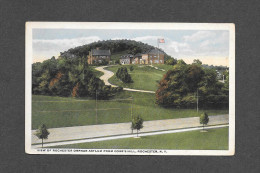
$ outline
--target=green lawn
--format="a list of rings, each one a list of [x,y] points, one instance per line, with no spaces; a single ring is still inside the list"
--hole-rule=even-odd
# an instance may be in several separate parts
[[[93,72],[95,75],[95,76],[99,78],[100,77],[105,73],[98,71],[95,69],[97,66],[89,66],[89,67]]]
[[[228,150],[228,128],[222,128],[218,129],[210,129],[207,133],[203,133],[199,131],[194,131],[177,133],[158,135],[150,136],[146,136],[139,138],[131,138],[119,139],[97,142],[81,143],[77,144],[57,146],[53,148],[84,148],[91,149],[89,148],[102,149],[164,149],[187,150]]]
[[[165,70],[164,74],[165,73],[169,70],[173,68],[173,65],[159,64],[153,64],[154,67],[158,67],[159,69],[163,69]]]
[[[163,76],[170,67],[166,65],[164,66],[166,67],[162,66],[167,70],[165,71],[157,70],[149,66],[145,65],[123,65],[128,68],[128,71],[132,78],[134,82],[129,84],[126,84],[121,81],[117,79],[115,75],[111,78],[109,80],[110,83],[123,87],[131,88],[135,89],[139,89],[152,91],[156,91],[158,86],[157,86],[159,81],[161,80]],[[117,69],[122,66],[118,65],[119,66],[112,66],[107,68],[107,70],[114,71],[112,72],[116,73]],[[129,70],[130,66],[134,66],[134,70],[132,71]]]
[[[100,124],[131,122],[131,100],[119,100],[133,97],[133,115],[141,115],[145,121],[151,120],[168,119],[191,117],[198,116],[196,109],[183,109],[163,108],[155,104],[155,98],[154,94],[148,93],[141,93],[124,91],[114,97],[114,100],[98,101],[97,123],[96,121],[95,100],[88,98],[79,98],[47,96],[43,96],[35,95],[32,96],[32,129],[36,129],[39,125],[44,124],[49,128],[63,127]],[[227,114],[229,110],[207,110],[206,112],[210,115]],[[199,110],[200,115],[204,110]]]

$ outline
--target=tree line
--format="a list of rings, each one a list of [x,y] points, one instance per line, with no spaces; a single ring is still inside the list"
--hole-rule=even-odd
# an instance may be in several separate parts
[[[199,60],[194,60],[193,64],[187,64],[182,60],[178,60],[171,70],[170,70],[165,74],[160,82],[159,82],[157,91],[156,92],[156,103],[162,106],[166,107],[187,108],[194,107],[197,103],[197,96],[199,100],[200,107],[205,108],[228,108],[229,92],[229,79],[228,70],[226,73],[226,78],[225,83],[222,83],[217,80],[217,74],[215,69],[204,68]]]
[[[99,41],[88,44],[70,49],[66,51],[60,53],[62,57],[70,57],[77,56],[79,57],[86,56],[88,55],[90,50],[92,49],[96,49],[98,47],[101,49],[107,50],[109,49],[113,55],[113,53],[121,52],[125,51],[126,53],[135,55],[136,54],[140,53],[144,53],[153,49],[155,49],[155,47],[147,44],[145,43],[139,42],[132,40],[123,39],[121,40],[107,40]],[[161,51],[165,53],[165,60],[167,60],[172,57],[168,55],[164,52],[164,51],[160,49]]]
[[[51,59],[43,61],[42,63],[38,62],[32,65],[32,94],[45,95],[60,96],[85,97],[96,97],[96,93],[99,99],[106,99],[112,96],[117,92],[122,91],[122,87],[116,87],[106,86],[103,81],[96,77],[94,73],[87,64],[84,57],[68,58],[60,58],[56,59],[53,56]]]

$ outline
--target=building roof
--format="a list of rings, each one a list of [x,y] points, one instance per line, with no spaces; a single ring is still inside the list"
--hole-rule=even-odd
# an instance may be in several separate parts
[[[139,53],[134,56],[136,57],[141,57],[142,55],[143,54]]]
[[[158,54],[158,49],[153,49],[151,50],[146,52],[145,54]],[[159,49],[159,54],[166,54],[160,50]]]
[[[101,56],[110,56],[111,54],[110,50],[103,50],[97,49],[93,49],[91,50],[92,54],[92,55]]]
[[[124,56],[123,54],[120,58],[122,59],[135,57],[131,54],[126,54]]]

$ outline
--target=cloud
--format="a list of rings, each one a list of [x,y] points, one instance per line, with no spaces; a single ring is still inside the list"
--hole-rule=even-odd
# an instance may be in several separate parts
[[[228,31],[198,31],[192,34],[180,36],[179,40],[173,39],[177,37],[157,35],[147,35],[136,37],[115,37],[110,39],[115,40],[126,39],[138,41],[151,45],[158,47],[157,46],[157,38],[164,38],[166,42],[159,45],[166,53],[176,58],[181,58],[206,57],[228,57],[229,49],[229,35]],[[35,61],[42,59],[47,59],[53,56],[58,56],[60,52],[62,52],[75,47],[94,42],[99,40],[103,40],[104,38],[100,36],[91,36],[87,37],[84,37],[68,39],[53,39],[45,40],[33,39],[33,56],[36,60]]]
[[[205,39],[209,39],[215,37],[216,35],[216,33],[212,31],[199,31],[191,35],[184,36],[183,38],[185,42],[195,42],[200,41]]]
[[[71,48],[72,48],[86,44],[88,44],[96,41],[101,40],[100,37],[96,36],[93,36],[89,37],[84,37],[69,39],[60,39],[44,40],[34,39],[33,42],[33,57],[36,58],[49,58],[52,56],[56,56],[61,52],[65,51]]]
[[[166,53],[176,58],[190,57],[205,56],[221,56],[228,55],[228,48],[227,48],[225,43],[228,43],[228,38],[226,33],[221,34],[221,35],[216,33],[212,31],[199,31],[191,35],[182,36],[184,38],[180,41],[172,40],[172,39],[168,37],[164,37],[165,41],[165,43],[159,45]],[[163,36],[157,35],[158,36],[151,35],[147,35],[149,36],[137,37],[136,37],[131,40],[140,41],[157,47],[157,39],[159,38],[163,38]]]
[[[143,41],[141,42],[146,41],[152,42],[150,41],[155,41],[156,45],[157,44],[157,40],[158,38],[162,38],[162,36],[144,36],[142,37],[138,37],[132,38],[136,41]]]
[[[151,36],[147,35],[149,36],[137,37],[133,38],[133,40],[137,41],[141,41],[141,42],[149,44],[157,47],[157,39],[160,38],[164,38],[165,42],[165,43],[160,44],[159,47],[163,49],[166,53],[172,56],[176,57],[185,52],[193,52],[190,47],[188,43],[182,42],[173,41],[172,39],[168,37],[164,37],[160,35],[155,36]]]
[[[178,41],[172,39],[172,38],[168,37],[164,37],[160,35],[149,35],[140,37],[128,38],[118,37],[112,39],[129,39],[149,44],[157,47],[157,39],[159,38],[163,38],[165,39],[165,43],[159,45],[166,53],[176,58],[191,57],[195,57],[202,56],[200,57],[211,56],[216,56],[227,57],[228,55],[228,32],[203,31],[198,31],[193,34],[184,36]]]
[[[227,46],[228,41],[229,37],[228,38],[228,33],[225,33],[225,32],[221,34],[216,36],[215,37],[204,41],[200,43],[200,47],[202,48],[210,46],[215,46],[221,44],[219,45],[223,45]]]
[[[119,37],[115,37],[110,40],[120,40],[125,39],[127,38]]]

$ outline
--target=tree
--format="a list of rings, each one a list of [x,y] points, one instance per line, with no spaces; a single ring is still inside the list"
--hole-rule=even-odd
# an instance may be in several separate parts
[[[74,56],[72,55],[79,56],[87,56],[90,50],[95,48],[100,47],[100,49],[110,49],[111,53],[113,54],[124,51],[125,52],[129,54],[135,54],[149,51],[150,50],[155,49],[155,47],[147,44],[145,43],[139,42],[132,40],[123,39],[121,40],[108,40],[93,42],[89,44],[79,46],[68,50],[63,52],[60,52],[60,57],[67,57],[69,58]],[[166,54],[165,55],[165,61],[166,61],[172,57]],[[112,59],[113,60],[114,60],[113,56]]]
[[[118,69],[116,73],[116,77],[122,81],[122,82],[127,83],[132,83],[133,81],[129,73],[128,72],[126,67],[122,67],[118,68]]]
[[[177,62],[177,60],[173,58],[171,58],[167,60],[166,63],[168,65],[175,65]]]
[[[203,124],[203,129],[204,131],[204,126],[208,124],[209,121],[208,114],[204,112],[205,113],[201,114],[200,119],[200,124]]]
[[[217,74],[215,69],[208,68],[204,68],[199,60],[194,60],[193,64],[187,64],[182,60],[178,60],[176,64],[165,74],[158,84],[158,88],[156,92],[156,103],[161,106],[166,107],[186,108],[190,108],[196,105],[196,101],[194,96],[198,90],[200,99],[199,98],[201,108],[220,108],[228,107],[228,93],[229,89],[227,83],[224,84],[217,81]],[[228,81],[228,74],[227,79]]]
[[[192,64],[201,66],[202,64],[202,62],[198,59],[194,59]]]
[[[156,92],[156,103],[162,106],[167,107],[175,106],[176,107],[181,107],[182,105],[182,101],[183,96],[187,95],[188,91],[189,91],[189,87],[187,84],[187,71],[188,67],[183,60],[178,60],[177,64],[173,66],[172,70],[170,70],[164,75],[162,79],[159,83],[158,88]]]
[[[117,89],[106,87],[104,82],[98,78],[91,68],[85,63],[84,57],[78,57],[70,58],[60,57],[57,59],[53,58],[46,60],[41,63],[34,63],[32,66],[32,93],[35,94],[45,95],[62,96],[66,97],[70,96],[77,97],[96,97],[96,90],[99,90],[101,95],[99,98],[106,99],[111,96],[115,93],[120,91],[120,89]]]
[[[229,93],[229,72],[226,70],[227,71],[223,72],[224,78],[225,76],[225,81],[223,89],[223,91],[227,96]]]
[[[132,121],[131,129],[136,129],[137,131],[137,138],[138,136],[138,131],[143,128],[143,120],[139,114],[138,116],[134,117],[134,119]]]
[[[36,131],[35,135],[40,139],[42,139],[42,148],[43,146],[43,139],[48,139],[48,135],[50,134],[48,130],[47,129],[46,125],[44,124],[42,124]]]
[[[186,78],[186,82],[189,87],[190,92],[194,92],[196,91],[198,87],[200,82],[202,81],[204,74],[204,72],[200,66],[195,64],[193,64],[189,66],[187,70]]]

